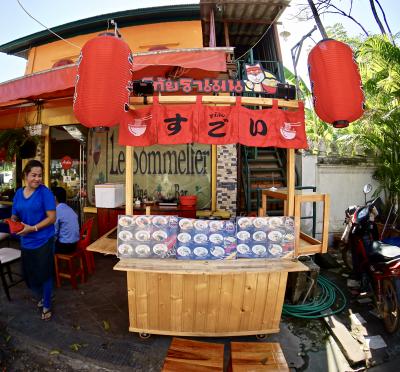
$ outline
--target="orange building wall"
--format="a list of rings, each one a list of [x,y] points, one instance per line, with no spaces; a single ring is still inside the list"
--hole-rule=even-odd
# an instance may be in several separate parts
[[[144,52],[155,46],[164,46],[170,49],[183,48],[198,48],[203,47],[201,21],[190,21],[168,22],[127,27],[119,29],[123,38],[129,45],[133,52]],[[52,68],[53,64],[62,59],[70,59],[74,61],[78,58],[81,48],[86,42],[100,33],[99,32],[78,36],[66,39],[71,43],[77,46],[71,45],[62,40],[53,42],[48,44],[32,48],[29,54],[26,70],[26,74],[28,74]]]

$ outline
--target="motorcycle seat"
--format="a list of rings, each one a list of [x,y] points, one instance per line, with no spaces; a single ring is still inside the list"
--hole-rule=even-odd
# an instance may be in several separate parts
[[[370,257],[370,260],[374,262],[386,262],[391,261],[396,259],[400,259],[400,247],[388,244],[383,243],[379,241],[374,241],[372,247],[372,253]]]

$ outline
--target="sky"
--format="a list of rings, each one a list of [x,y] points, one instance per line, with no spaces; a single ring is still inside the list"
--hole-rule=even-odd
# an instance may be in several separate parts
[[[130,9],[150,7],[154,6],[197,3],[200,1],[182,0],[70,0],[65,1],[43,0],[19,0],[28,12],[49,28],[89,17]],[[42,26],[28,16],[19,5],[17,0],[0,0],[0,45],[45,29]],[[300,22],[293,18],[298,4],[304,4],[307,0],[292,0],[291,5],[284,13],[280,19],[281,23],[278,27],[279,32],[286,31],[290,32],[290,36],[285,39],[281,38],[281,43],[284,65],[292,70],[291,48],[309,31],[313,28],[314,24],[313,20]],[[22,58],[11,56],[0,53],[0,83],[24,75],[26,61]],[[353,13],[360,22],[370,31],[375,33],[379,31],[369,7],[369,0],[354,0]],[[393,33],[400,32],[400,0],[379,0],[384,9]],[[325,27],[340,22],[344,25],[350,35],[358,35],[363,31],[354,23],[340,16],[330,15],[321,19]],[[299,73],[304,80],[308,80],[306,59],[308,50],[314,45],[314,41],[308,39],[304,44],[298,66]],[[321,39],[320,32],[314,31],[313,38],[316,42]],[[350,0],[337,0],[344,5],[348,4]]]

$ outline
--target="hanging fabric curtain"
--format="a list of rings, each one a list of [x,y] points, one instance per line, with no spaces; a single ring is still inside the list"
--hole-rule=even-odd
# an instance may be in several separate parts
[[[121,145],[144,146],[150,144],[179,144],[192,143],[215,144],[220,145],[238,143],[249,146],[266,147],[270,146],[296,149],[307,148],[304,117],[304,107],[301,103],[297,111],[287,111],[279,109],[276,99],[272,108],[261,110],[251,110],[241,106],[241,98],[238,96],[236,106],[229,107],[206,106],[201,104],[201,96],[197,96],[197,104],[185,105],[160,105],[157,97],[153,97],[154,105],[142,110],[148,111],[137,110],[137,116],[133,116],[129,123],[125,121],[121,122],[119,142]],[[147,117],[147,125],[137,125],[136,131],[128,128],[135,122],[136,117],[143,121]],[[149,137],[155,140],[149,142]]]
[[[156,122],[152,120],[153,114],[153,109],[152,106],[136,110],[132,110],[123,114],[120,121],[119,130],[119,145],[142,146],[150,146],[157,143],[157,132],[155,126]]]

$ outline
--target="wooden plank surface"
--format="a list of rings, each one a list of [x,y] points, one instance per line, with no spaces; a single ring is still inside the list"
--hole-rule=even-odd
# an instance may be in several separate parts
[[[328,328],[333,335],[339,346],[351,365],[354,365],[361,362],[365,362],[366,356],[360,347],[360,343],[355,340],[349,331],[335,315],[331,315],[323,318],[328,327]]]
[[[171,299],[170,297],[171,303],[171,329],[177,332],[181,332],[183,328],[182,319],[183,295],[183,279],[184,279],[183,275],[175,274],[171,280]]]
[[[137,324],[137,311],[136,306],[137,302],[136,297],[136,285],[135,272],[130,272],[128,273],[127,274],[127,286],[128,302],[129,320],[130,324]]]
[[[228,274],[242,272],[284,272],[309,271],[308,267],[299,261],[284,259],[248,259],[226,260],[200,261],[192,261],[169,259],[122,259],[114,266],[114,270],[125,271],[147,272],[174,273],[189,275],[194,274]]]
[[[117,240],[115,239],[111,239],[107,237],[108,235],[117,229],[117,226],[116,226],[87,247],[88,252],[89,251],[106,254],[117,255]]]
[[[256,372],[260,371],[290,371],[279,343],[273,343],[241,342],[231,342],[231,360],[232,372],[247,372],[252,371]]]
[[[219,311],[220,307],[221,295],[220,297],[222,282],[222,276],[218,275],[209,275],[208,298],[208,307],[206,317],[205,331],[211,333],[216,331],[217,324]]]
[[[215,372],[223,372],[224,345],[215,343],[204,342],[175,338],[174,337],[169,347],[162,371],[165,372],[202,372],[206,371]]]
[[[171,329],[171,310],[172,306],[171,301],[171,276],[167,274],[158,274],[158,318],[159,325],[160,329]]]
[[[246,275],[244,289],[243,299],[242,314],[239,327],[242,329],[249,329],[250,318],[252,314],[253,314],[255,310],[256,292],[259,275],[255,273],[247,273]]]

